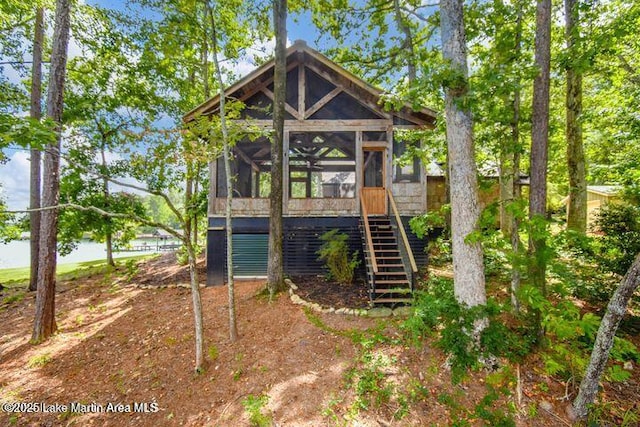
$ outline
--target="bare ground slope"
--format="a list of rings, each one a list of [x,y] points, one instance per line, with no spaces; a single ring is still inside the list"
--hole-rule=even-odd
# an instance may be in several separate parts
[[[251,425],[244,402],[248,397],[269,396],[261,410],[278,426],[375,425],[450,425],[456,418],[467,418],[486,393],[487,373],[474,373],[463,384],[452,386],[443,353],[428,347],[420,349],[405,347],[394,319],[378,320],[333,314],[309,315],[285,295],[272,302],[257,296],[264,283],[257,281],[237,282],[237,300],[240,340],[232,345],[228,342],[226,286],[202,289],[207,359],[206,372],[197,376],[193,371],[194,353],[193,322],[190,290],[174,286],[186,282],[185,267],[177,267],[169,255],[144,263],[130,282],[155,286],[149,290],[131,286],[123,271],[60,283],[57,301],[59,333],[50,341],[34,347],[29,341],[34,309],[33,295],[0,309],[0,402],[35,402],[49,405],[76,402],[86,405],[153,403],[158,405],[158,412],[102,413],[0,413],[0,425],[59,426],[208,426]],[[517,425],[569,425],[564,414],[564,385],[541,375],[540,361],[535,357],[521,367],[521,380],[519,385],[510,377],[503,382],[509,393],[499,398],[499,408],[518,407],[514,415]],[[606,387],[603,398],[625,411],[637,404],[635,397],[640,391],[636,370],[630,383]],[[368,334],[386,337],[384,341],[372,344]],[[373,392],[363,388],[372,385],[367,375],[373,375]],[[481,420],[471,417],[471,425],[482,425]],[[520,402],[515,398],[518,385],[522,392]]]

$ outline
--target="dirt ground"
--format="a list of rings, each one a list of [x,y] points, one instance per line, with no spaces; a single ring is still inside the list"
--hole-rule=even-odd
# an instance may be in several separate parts
[[[480,372],[461,385],[452,386],[443,353],[428,347],[418,349],[400,344],[397,320],[363,318],[334,314],[308,314],[284,295],[271,302],[257,295],[264,285],[261,281],[237,282],[236,293],[239,341],[229,343],[227,287],[202,288],[207,366],[204,374],[194,374],[194,340],[190,290],[178,287],[136,288],[129,283],[164,285],[185,284],[184,268],[176,267],[167,257],[145,263],[133,279],[127,280],[123,271],[61,283],[56,302],[59,331],[51,341],[35,346],[29,343],[34,307],[33,294],[0,310],[0,403],[37,403],[20,409],[38,409],[32,413],[0,412],[0,425],[49,426],[234,426],[251,424],[248,403],[266,395],[258,410],[269,417],[268,425],[289,426],[357,425],[368,426],[411,425],[451,425],[456,405],[463,411],[476,405],[484,395],[486,374]],[[533,360],[531,366],[522,368],[520,387],[523,394],[517,401],[516,425],[570,425],[564,414],[564,385],[540,376]],[[356,400],[360,388],[349,385],[350,373],[364,362],[363,354],[392,361],[382,369],[384,381],[412,387],[405,404],[397,397],[377,405]],[[374,330],[388,339],[372,347],[366,340],[352,338]],[[640,390],[636,372],[634,381],[623,386],[632,405]],[[516,394],[503,398],[505,405],[516,405]],[[75,405],[72,411],[58,412],[73,402],[86,406]],[[457,405],[446,404],[446,396],[457,401]],[[147,403],[148,412],[133,406]],[[470,424],[481,425],[477,419]]]

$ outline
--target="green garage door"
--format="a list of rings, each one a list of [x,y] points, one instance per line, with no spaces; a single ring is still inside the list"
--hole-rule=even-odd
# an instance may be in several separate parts
[[[268,234],[233,234],[233,262],[234,276],[266,276],[267,272],[268,248]]]

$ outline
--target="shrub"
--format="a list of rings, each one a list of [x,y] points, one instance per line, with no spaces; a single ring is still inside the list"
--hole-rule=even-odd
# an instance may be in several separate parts
[[[263,410],[269,399],[267,395],[255,396],[250,394],[241,402],[249,418],[249,420],[252,426],[263,427],[271,426],[273,423],[272,416],[263,414]]]
[[[597,253],[600,265],[607,270],[623,276],[632,264],[635,257],[640,251],[640,207],[626,204],[606,204],[598,211],[595,222],[595,230],[601,233]]]
[[[435,345],[448,354],[452,373],[452,380],[456,383],[462,380],[468,369],[478,367],[480,359],[489,360],[495,356],[518,360],[529,352],[531,344],[527,338],[509,329],[500,316],[504,309],[492,299],[488,300],[487,305],[467,308],[457,302],[454,295],[452,280],[435,276],[430,278],[425,291],[416,293],[413,313],[401,326],[409,340],[416,344],[420,344],[422,338],[431,335],[436,337]],[[482,332],[479,345],[474,344],[472,338],[466,331],[472,330],[476,321],[484,318],[489,320],[487,327]]]
[[[349,258],[349,249],[346,241],[348,236],[336,229],[323,233],[320,239],[324,242],[318,252],[319,260],[324,261],[329,271],[329,277],[341,284],[349,284],[353,282],[355,270],[360,263],[358,251],[354,251]]]
[[[449,210],[449,205],[445,205],[439,212],[430,212],[414,217],[409,221],[409,225],[412,231],[417,237],[421,239],[433,236],[435,231],[439,230],[443,230],[443,234],[437,234],[437,238],[429,239],[426,249],[428,256],[430,265],[437,266],[445,265],[452,261],[451,252],[451,242],[449,238],[449,234],[446,228],[446,222],[445,218],[448,214]]]

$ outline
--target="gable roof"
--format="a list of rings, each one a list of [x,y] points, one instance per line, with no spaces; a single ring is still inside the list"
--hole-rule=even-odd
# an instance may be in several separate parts
[[[383,91],[371,85],[310,47],[304,41],[298,40],[288,48],[286,54],[288,71],[302,63],[307,67],[315,67],[311,70],[322,72],[322,77],[344,88],[367,107],[397,117],[400,122],[418,125],[430,128],[434,127],[437,114],[433,110],[426,108],[417,111],[413,110],[410,104],[406,103],[396,111],[385,112],[379,104]],[[225,92],[227,96],[245,99],[263,88],[273,80],[274,59],[272,59],[227,88]],[[206,115],[214,113],[217,109],[219,104],[219,95],[216,95],[193,109],[184,115],[183,121],[189,122],[199,115]]]

